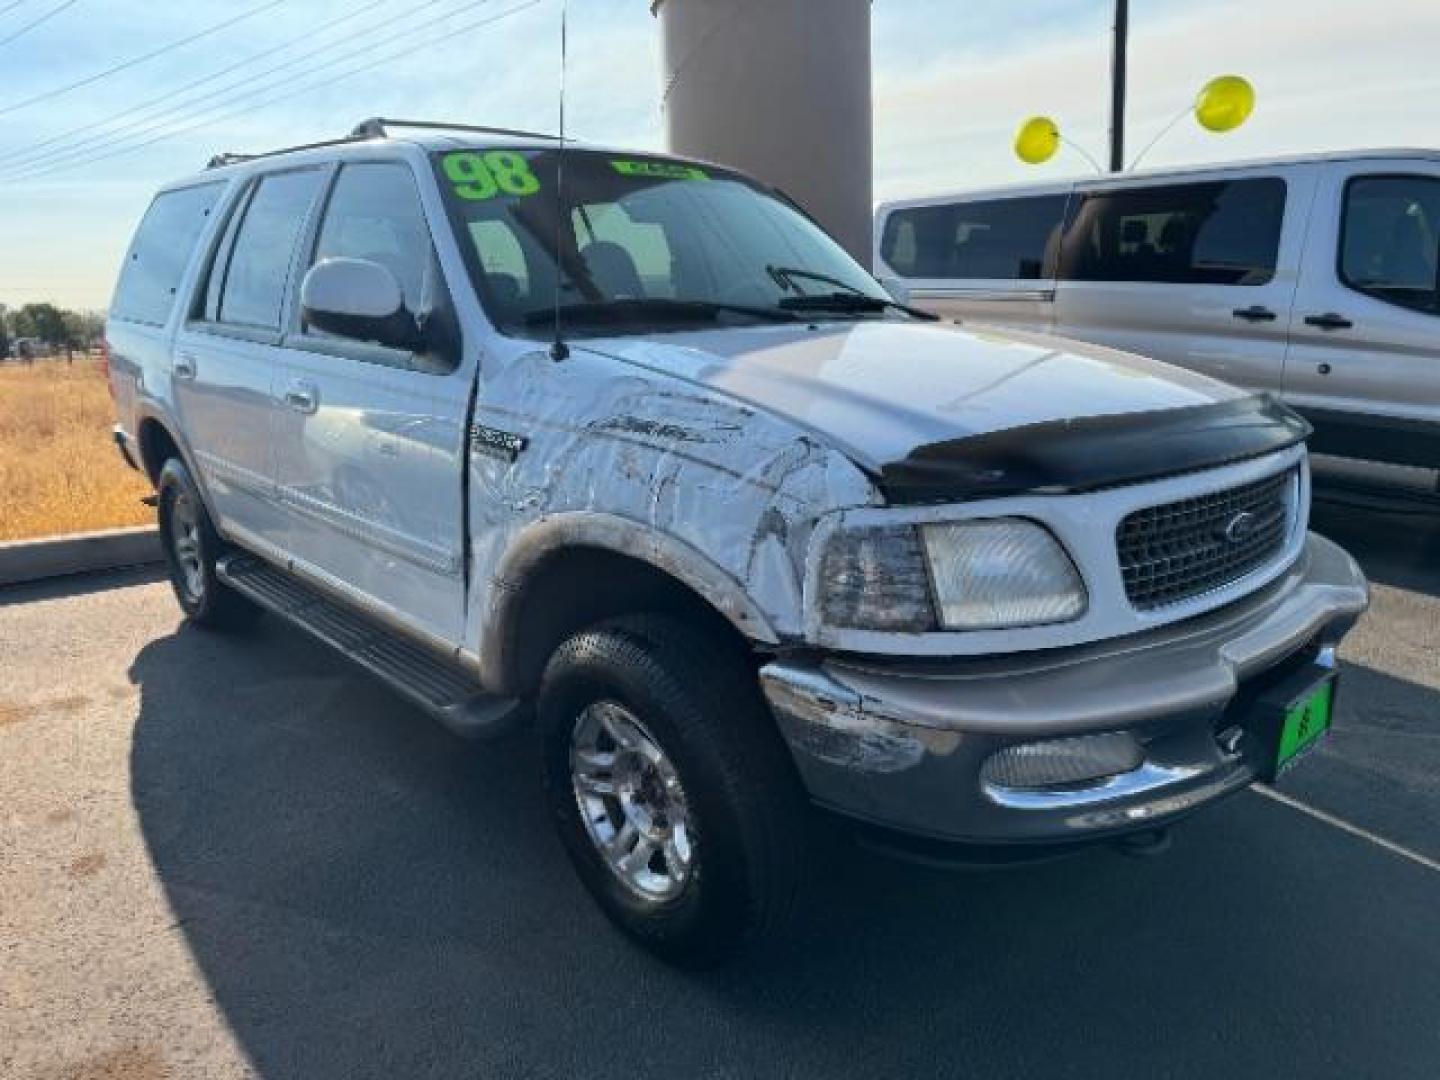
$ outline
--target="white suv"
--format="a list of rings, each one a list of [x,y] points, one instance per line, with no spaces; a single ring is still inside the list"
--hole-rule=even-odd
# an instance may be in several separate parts
[[[785,197],[723,167],[628,151],[565,147],[514,132],[369,122],[344,141],[217,163],[157,195],[125,260],[107,330],[122,452],[154,479],[174,589],[198,625],[231,627],[268,608],[335,646],[458,731],[477,737],[537,724],[551,809],[581,878],[620,927],[669,960],[702,964],[779,927],[805,880],[817,805],[897,851],[966,858],[1157,834],[1186,812],[1284,769],[1326,731],[1334,698],[1334,646],[1367,605],[1364,578],[1344,551],[1307,532],[1306,424],[1275,401],[1134,356],[1022,334],[974,334],[903,308]]]

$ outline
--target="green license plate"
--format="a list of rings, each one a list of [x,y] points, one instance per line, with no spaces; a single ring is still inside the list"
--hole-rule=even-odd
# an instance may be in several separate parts
[[[1321,684],[1306,698],[1293,706],[1286,712],[1281,731],[1276,763],[1277,774],[1291,766],[1307,751],[1315,746],[1330,729],[1334,689],[1334,680],[1330,679]]]

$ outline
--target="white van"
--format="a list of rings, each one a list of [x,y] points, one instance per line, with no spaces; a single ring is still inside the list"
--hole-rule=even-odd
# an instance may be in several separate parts
[[[1399,464],[1440,467],[1440,150],[1378,150],[1319,155],[1052,183],[885,203],[877,211],[876,275],[926,308],[967,321],[1037,329],[1143,354],[1281,397],[1315,424],[1311,450]]]

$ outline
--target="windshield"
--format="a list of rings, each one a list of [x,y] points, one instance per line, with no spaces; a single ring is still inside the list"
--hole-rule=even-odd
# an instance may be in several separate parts
[[[478,289],[495,324],[508,333],[543,338],[553,334],[557,294],[566,335],[609,334],[800,319],[880,317],[889,296],[837,243],[794,207],[741,176],[719,169],[633,155],[567,149],[563,164],[564,198],[555,198],[556,151],[449,151],[435,154],[435,166]]]

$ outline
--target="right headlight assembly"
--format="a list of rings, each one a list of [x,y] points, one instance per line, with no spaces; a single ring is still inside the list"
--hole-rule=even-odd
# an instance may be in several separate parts
[[[1040,524],[1019,518],[995,518],[946,523],[841,529],[831,537],[821,565],[821,606],[823,621],[833,626],[875,631],[904,632],[990,630],[1070,622],[1085,612],[1088,598],[1079,574],[1059,542]]]

